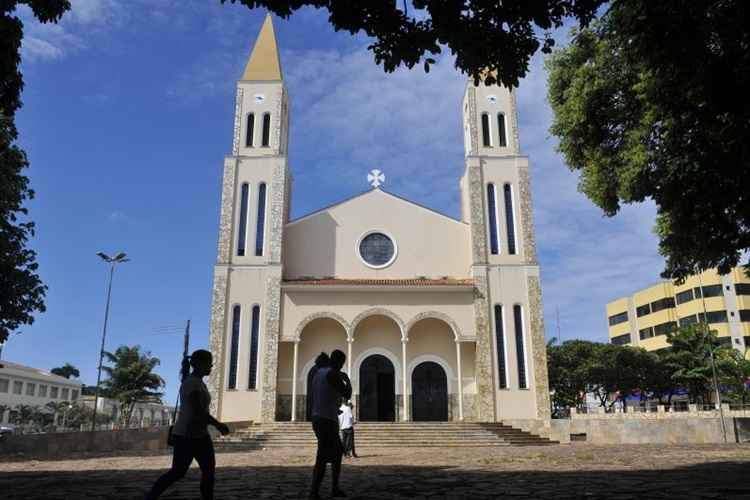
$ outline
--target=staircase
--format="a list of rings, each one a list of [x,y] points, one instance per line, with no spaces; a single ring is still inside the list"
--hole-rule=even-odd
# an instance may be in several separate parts
[[[356,425],[355,443],[358,449],[393,447],[491,447],[514,446],[537,446],[550,445],[559,443],[501,423],[439,422],[363,422]],[[215,442],[216,448],[222,450],[244,450],[268,448],[314,448],[317,443],[309,422],[276,422],[264,424],[256,424],[240,429],[225,437],[218,437]]]

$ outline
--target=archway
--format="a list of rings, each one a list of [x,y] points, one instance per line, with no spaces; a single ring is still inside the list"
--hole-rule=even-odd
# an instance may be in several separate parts
[[[448,397],[447,376],[445,371],[437,362],[425,361],[416,366],[412,373],[412,420],[417,421],[448,421]]]
[[[359,372],[359,420],[364,421],[395,421],[396,408],[395,388],[396,382],[394,366],[388,358],[379,354],[375,354],[366,358],[361,364]]]

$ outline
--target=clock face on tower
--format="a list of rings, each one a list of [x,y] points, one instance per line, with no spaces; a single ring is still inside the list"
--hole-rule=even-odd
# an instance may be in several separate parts
[[[256,103],[260,103],[264,101],[265,100],[265,96],[262,94],[256,94],[254,97]]]

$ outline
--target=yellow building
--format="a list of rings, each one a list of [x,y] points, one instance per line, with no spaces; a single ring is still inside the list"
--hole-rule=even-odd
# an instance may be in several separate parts
[[[614,344],[639,346],[651,351],[668,347],[665,334],[678,325],[683,326],[703,320],[705,311],[710,328],[716,331],[722,343],[731,345],[744,352],[746,346],[750,347],[750,281],[742,268],[736,268],[723,277],[714,269],[690,277],[680,286],[667,280],[636,292],[632,296],[619,298],[607,304],[606,309],[610,342]]]

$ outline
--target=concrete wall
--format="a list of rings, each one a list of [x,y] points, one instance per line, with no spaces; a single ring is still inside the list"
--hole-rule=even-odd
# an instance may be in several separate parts
[[[5,456],[18,453],[36,456],[49,456],[64,455],[75,452],[105,452],[119,450],[161,450],[167,448],[166,442],[168,427],[146,429],[130,429],[110,431],[53,433],[30,435],[5,436],[0,442],[0,455]]]

